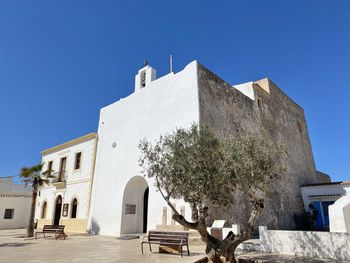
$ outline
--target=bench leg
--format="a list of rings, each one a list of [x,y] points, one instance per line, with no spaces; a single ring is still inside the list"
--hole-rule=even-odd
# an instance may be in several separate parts
[[[63,237],[65,241],[66,235],[65,233],[56,233],[55,235],[56,241],[59,237],[60,239],[63,235]]]
[[[149,243],[150,252],[152,252],[151,245],[151,243]]]
[[[190,256],[190,253],[188,244],[187,243],[187,248],[188,256]]]
[[[141,251],[143,255],[143,244],[145,243],[141,242]]]
[[[181,257],[183,257],[183,247],[184,246],[180,245],[180,249]]]

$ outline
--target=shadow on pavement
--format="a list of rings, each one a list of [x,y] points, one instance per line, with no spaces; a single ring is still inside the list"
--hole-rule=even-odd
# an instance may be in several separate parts
[[[36,244],[34,243],[2,243],[4,244],[0,244],[0,247],[20,247],[27,246],[32,244]]]

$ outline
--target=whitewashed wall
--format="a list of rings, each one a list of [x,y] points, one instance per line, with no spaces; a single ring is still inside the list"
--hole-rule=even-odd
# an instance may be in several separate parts
[[[0,179],[0,229],[7,229],[22,228],[27,227],[29,221],[31,205],[32,195],[32,191],[30,186],[27,187],[23,184],[13,184],[13,177],[5,177]],[[14,214],[12,219],[4,219],[5,209],[14,209]]]
[[[71,183],[80,180],[89,179],[91,176],[93,165],[95,139],[90,139],[90,140],[76,144],[71,146],[54,152],[46,155],[43,155],[42,160],[44,163],[43,171],[47,170],[47,166],[49,161],[53,161],[52,169],[54,173],[59,171],[60,165],[60,159],[64,157],[68,158],[67,159],[66,164],[66,171],[67,183]],[[77,170],[74,170],[75,156],[77,152],[82,152],[81,163],[81,169]]]
[[[344,196],[337,200],[333,205],[329,206],[330,231],[331,232],[344,232],[350,234],[350,194],[348,191],[347,195]]]
[[[175,74],[171,73],[163,77],[147,83],[145,88],[138,89],[128,97],[101,109],[98,132],[99,142],[96,161],[90,222],[98,229],[97,234],[120,236],[123,207],[122,206],[124,190],[128,182],[131,178],[140,174],[141,169],[138,164],[140,153],[138,146],[140,140],[144,138],[151,140],[159,139],[160,134],[172,131],[178,127],[188,127],[193,123],[199,121],[199,110],[197,76],[197,61],[188,64],[184,70]],[[148,229],[154,229],[156,225],[162,223],[162,207],[166,205],[161,196],[155,189],[153,181],[146,178],[149,188],[148,223]],[[190,219],[190,208],[186,204],[186,216]],[[170,223],[170,212],[168,208],[168,219]],[[178,202],[178,208],[185,203]]]
[[[75,197],[78,201],[77,218],[80,219],[87,219],[89,214],[91,188],[95,153],[95,149],[96,139],[94,138],[56,151],[43,156],[42,160],[44,163],[43,171],[47,170],[48,161],[53,161],[53,166],[52,168],[54,173],[59,171],[61,158],[65,157],[67,158],[66,165],[66,187],[62,189],[57,189],[53,184],[47,185],[40,189],[40,194],[37,198],[35,218],[37,219],[41,219],[42,213],[42,207],[45,200],[47,203],[46,219],[54,219],[56,197],[61,194],[63,203],[69,203],[69,213],[67,218],[70,218],[71,214],[72,202]],[[78,170],[74,170],[75,156],[77,152],[82,152],[81,161],[81,168]]]
[[[0,229],[8,229],[23,228],[27,227],[29,220],[31,204],[31,195],[23,196],[12,196],[10,195],[7,197],[0,195]],[[14,214],[12,219],[4,219],[5,209],[14,209]]]
[[[78,219],[87,219],[89,212],[89,196],[91,184],[90,182],[79,182],[81,183],[67,185],[67,189],[62,189],[56,190],[55,186],[51,187],[46,187],[45,189],[41,190],[40,197],[37,198],[35,217],[37,219],[41,219],[42,213],[42,207],[45,201],[47,202],[46,219],[51,219],[53,220],[55,212],[55,203],[58,196],[61,195],[62,197],[62,203],[69,203],[69,210],[68,217],[60,217],[63,218],[70,218],[71,216],[72,202],[75,197],[78,201],[77,216]]]
[[[320,258],[336,260],[350,260],[350,234],[344,233],[319,232],[313,231],[285,231],[269,230],[264,226],[260,226],[259,229],[260,240],[261,242],[260,247],[262,252],[288,254],[298,256]]]

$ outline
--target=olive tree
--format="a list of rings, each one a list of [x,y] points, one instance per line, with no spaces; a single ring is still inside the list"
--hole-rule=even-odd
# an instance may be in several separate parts
[[[283,173],[284,169],[281,164],[281,160],[284,150],[282,146],[269,140],[264,132],[256,134],[241,136],[218,138],[208,129],[194,124],[188,129],[179,128],[172,133],[161,136],[156,142],[152,143],[145,139],[140,142],[139,147],[141,151],[140,165],[145,176],[154,179],[155,185],[173,212],[173,219],[184,227],[198,231],[202,239],[206,244],[206,253],[209,260],[213,262],[221,262],[222,257],[228,262],[235,262],[234,251],[239,244],[251,237],[256,222],[264,207],[264,199],[267,195],[272,181],[277,179]],[[211,235],[207,232],[208,204],[219,206],[223,209],[232,203],[236,192],[238,191],[251,202],[251,212],[248,220],[242,228],[242,232],[236,235],[231,232],[221,241]],[[171,199],[179,199],[181,198],[192,206],[192,221],[186,220],[176,209],[172,204]]]

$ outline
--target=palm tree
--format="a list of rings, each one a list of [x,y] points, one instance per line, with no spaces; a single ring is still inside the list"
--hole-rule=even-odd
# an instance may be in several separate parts
[[[50,175],[52,171],[46,171],[42,173],[41,171],[42,171],[43,164],[39,164],[31,167],[25,167],[21,168],[20,172],[20,176],[26,184],[26,185],[31,184],[33,193],[32,196],[31,210],[28,227],[27,228],[27,237],[33,237],[34,235],[34,222],[35,208],[37,195],[39,187],[45,184],[49,184],[49,178],[50,178],[54,177]]]

